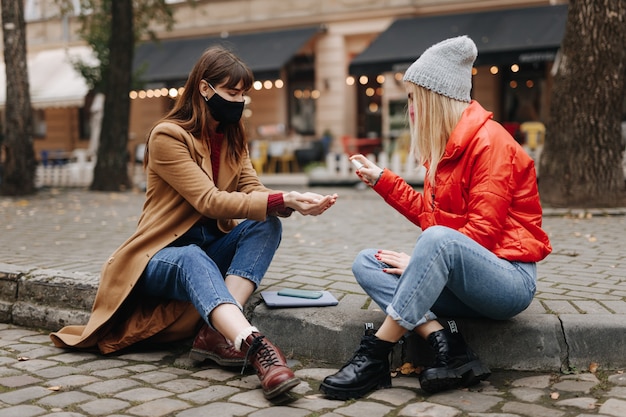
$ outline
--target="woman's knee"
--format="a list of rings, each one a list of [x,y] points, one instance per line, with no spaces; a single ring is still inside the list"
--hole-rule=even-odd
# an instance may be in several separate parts
[[[271,236],[278,242],[280,242],[282,235],[282,223],[279,217],[273,216],[268,216],[265,221],[261,221],[253,222],[253,228],[263,234],[267,236]]]
[[[382,267],[379,261],[375,257],[375,256],[379,249],[364,249],[358,253],[353,262],[352,271],[358,283],[362,285],[367,282],[371,274],[372,269],[378,269],[382,270]]]
[[[443,226],[431,226],[422,232],[418,238],[414,250],[413,255],[422,254],[431,250],[445,250],[445,248],[453,248],[455,245],[450,246],[449,243],[454,241],[460,237],[464,237],[461,233],[453,229]]]
[[[187,268],[209,259],[205,252],[198,246],[194,244],[182,247],[180,247],[178,251],[179,265],[184,268]]]
[[[441,241],[446,240],[444,239],[448,238],[461,233],[457,231],[448,227],[444,226],[435,225],[428,228],[421,233],[419,238],[420,240]]]
[[[282,223],[279,217],[275,216],[268,216],[268,217],[265,223],[267,223],[271,229],[279,233],[282,233]]]
[[[364,268],[370,268],[372,264],[378,263],[375,256],[378,250],[376,249],[364,249],[359,252],[353,261],[352,270],[354,272],[362,270]]]

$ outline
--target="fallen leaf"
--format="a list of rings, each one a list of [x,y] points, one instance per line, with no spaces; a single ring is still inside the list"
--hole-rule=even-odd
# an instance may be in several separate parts
[[[589,371],[592,373],[596,373],[599,366],[599,364],[595,362],[591,362],[589,366]]]
[[[407,362],[408,363],[404,363],[399,369],[399,370],[403,375],[407,375],[413,373],[415,370],[414,366],[411,363]]]

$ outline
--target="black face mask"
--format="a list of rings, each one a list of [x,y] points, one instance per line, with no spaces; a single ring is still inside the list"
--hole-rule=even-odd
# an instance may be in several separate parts
[[[214,119],[220,123],[229,124],[238,123],[241,118],[244,108],[245,102],[231,101],[225,99],[218,94],[213,87],[209,84],[215,93],[210,99],[204,98]]]

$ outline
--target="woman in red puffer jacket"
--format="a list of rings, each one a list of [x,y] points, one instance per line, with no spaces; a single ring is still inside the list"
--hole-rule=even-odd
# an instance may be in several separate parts
[[[416,191],[399,176],[376,165],[360,154],[352,157],[360,166],[356,174],[391,206],[423,230],[411,255],[388,250],[364,249],[354,261],[353,272],[358,282],[387,315],[380,329],[365,335],[353,356],[338,372],[325,378],[320,387],[327,397],[340,399],[359,398],[373,389],[391,386],[388,356],[393,347],[407,331],[413,331],[425,339],[435,352],[435,363],[420,374],[421,388],[430,393],[479,383],[490,375],[490,371],[466,344],[453,320],[445,328],[437,320],[437,315],[448,317],[483,317],[500,320],[509,319],[527,308],[534,296],[536,285],[536,264],[551,252],[549,239],[541,227],[542,219],[534,162],[502,126],[491,119],[493,115],[470,98],[472,65],[478,53],[474,42],[465,35],[443,41],[429,48],[411,66],[404,75],[412,137],[412,153],[427,169],[423,193]]]

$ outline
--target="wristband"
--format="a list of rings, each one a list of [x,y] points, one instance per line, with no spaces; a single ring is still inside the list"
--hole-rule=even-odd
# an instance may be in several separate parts
[[[379,174],[376,180],[372,185],[372,186],[376,186],[376,185],[382,176],[384,171],[384,167]]]

